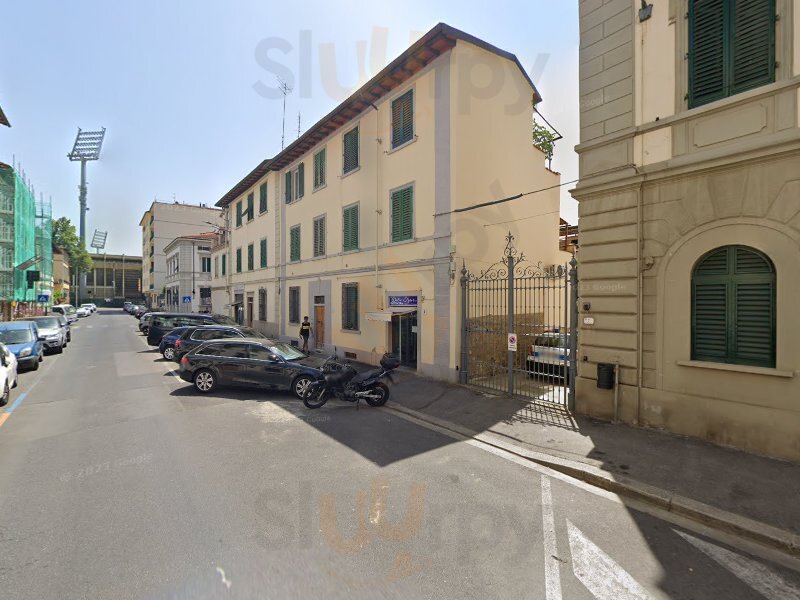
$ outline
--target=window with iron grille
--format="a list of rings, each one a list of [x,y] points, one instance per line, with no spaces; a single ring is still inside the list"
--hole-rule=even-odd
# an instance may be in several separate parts
[[[201,257],[201,272],[206,273],[210,273],[211,271],[211,258],[209,257]]]
[[[267,294],[265,289],[261,288],[258,292],[258,320],[263,321],[267,320],[266,316],[267,312]]]
[[[238,201],[236,205],[236,227],[240,227],[242,224],[242,215],[243,217],[242,208],[242,201]]]
[[[346,174],[358,168],[359,164],[359,127],[356,127],[344,134],[343,139],[343,174]]]
[[[260,268],[267,268],[267,239],[265,238],[260,240]]]
[[[414,134],[413,115],[413,90],[409,90],[392,102],[392,148],[396,148],[401,145],[406,143],[412,139]]]
[[[347,330],[352,330],[357,331],[359,328],[359,296],[357,283],[346,283],[342,285],[342,329]]]
[[[265,182],[260,185],[259,190],[259,212],[263,213],[267,212],[268,208],[268,191],[267,182]]]
[[[293,202],[292,189],[292,184],[293,176],[291,170],[285,173],[284,197],[287,204]]]
[[[701,258],[694,268],[692,276],[692,360],[775,368],[776,362],[776,274],[773,264],[765,255],[749,247],[734,245],[715,249]]]
[[[250,192],[247,197],[247,219],[249,223],[254,217],[254,193]]]
[[[326,184],[326,149],[323,148],[314,154],[313,163],[313,183],[314,189],[318,189]]]
[[[236,272],[241,274],[242,270],[242,250],[241,248],[237,248],[236,253]]]
[[[289,288],[289,319],[290,323],[300,323],[300,287],[293,287],[295,286]]]
[[[413,187],[409,186],[392,192],[391,197],[391,236],[392,242],[398,242],[412,239],[413,235]]]
[[[247,248],[247,265],[248,271],[254,270],[254,244],[250,243]]]
[[[296,225],[290,229],[290,261],[293,262],[300,261],[301,257],[301,249],[300,226]]]
[[[689,5],[689,84],[688,107],[692,108],[770,83],[775,80],[775,39],[776,15],[775,0],[690,0]]]
[[[227,256],[223,254],[221,258],[221,275],[224,276],[226,275],[226,262]]]
[[[211,288],[209,287],[202,287],[199,289],[200,293],[200,298],[203,299],[207,299],[211,298]]]
[[[353,251],[359,249],[359,206],[356,204],[343,209],[343,251]]]
[[[313,223],[313,252],[315,257],[324,256],[326,252],[326,219],[324,215],[315,219]]]

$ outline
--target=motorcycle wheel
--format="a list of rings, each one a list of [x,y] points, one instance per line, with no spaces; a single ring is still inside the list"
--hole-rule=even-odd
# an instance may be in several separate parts
[[[328,392],[327,388],[322,388],[318,390],[313,388],[311,389],[307,389],[302,399],[305,406],[310,409],[316,409],[321,407],[328,401]]]
[[[379,407],[384,405],[388,401],[390,394],[390,389],[384,384],[379,382],[369,387],[367,391],[375,394],[376,398],[366,397],[365,399],[368,404],[373,407]]]

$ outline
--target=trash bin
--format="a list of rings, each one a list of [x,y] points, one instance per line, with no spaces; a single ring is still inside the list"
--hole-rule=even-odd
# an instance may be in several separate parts
[[[614,389],[615,379],[615,365],[611,363],[597,363],[597,388],[609,390]]]

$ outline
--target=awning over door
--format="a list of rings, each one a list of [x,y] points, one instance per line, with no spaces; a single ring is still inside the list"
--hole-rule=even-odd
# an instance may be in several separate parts
[[[366,312],[366,316],[367,320],[385,322],[391,322],[392,317],[396,315],[401,315],[416,312],[417,308],[396,308],[394,309],[388,309],[381,311]]]

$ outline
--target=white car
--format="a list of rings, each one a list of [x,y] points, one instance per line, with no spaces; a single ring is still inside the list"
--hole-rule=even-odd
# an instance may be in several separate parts
[[[0,397],[0,406],[6,405],[10,397],[10,389],[16,387],[18,378],[17,373],[17,360],[15,355],[4,344],[0,343],[0,390],[2,390]]]
[[[534,336],[534,342],[530,347],[530,353],[527,357],[527,369],[530,377],[539,376],[565,379],[567,374],[570,355],[569,344],[569,336],[563,333],[555,332],[549,332]]]
[[[87,317],[91,315],[91,309],[84,305],[82,305],[76,309],[77,316],[80,318],[83,317]]]
[[[68,323],[72,323],[78,320],[78,315],[76,309],[72,305],[68,304],[62,304],[51,307],[51,312],[63,316],[67,319]]]
[[[88,312],[90,316],[96,309],[95,305],[94,305],[90,303],[84,303],[86,304],[82,304],[80,308],[85,308]]]

